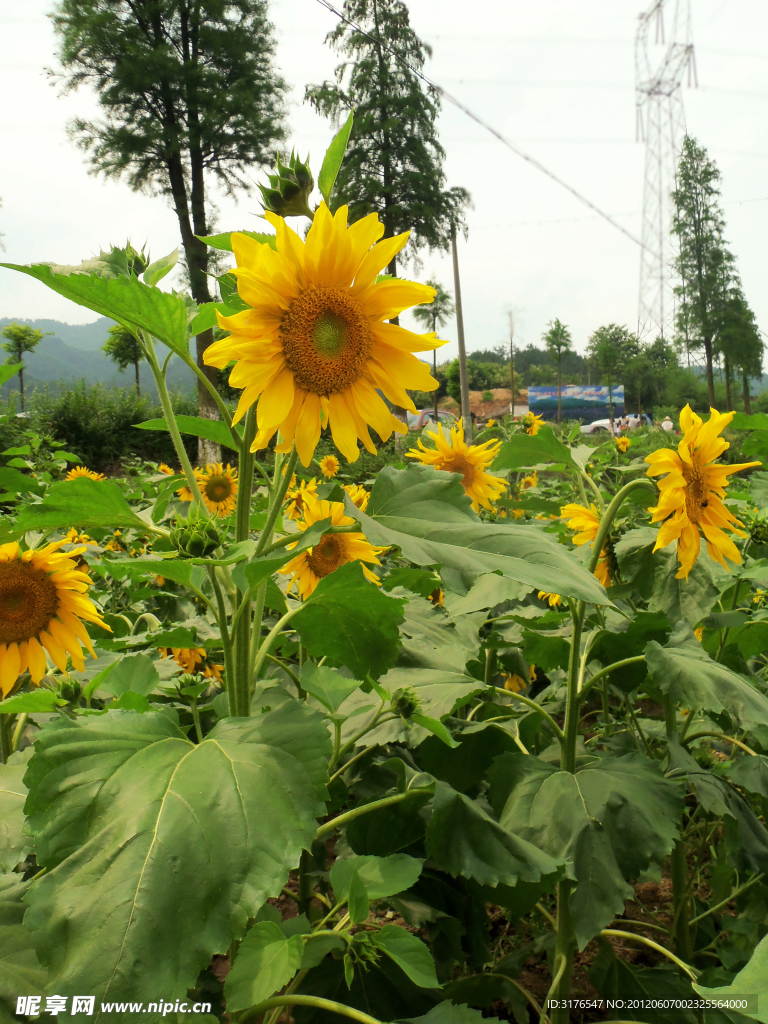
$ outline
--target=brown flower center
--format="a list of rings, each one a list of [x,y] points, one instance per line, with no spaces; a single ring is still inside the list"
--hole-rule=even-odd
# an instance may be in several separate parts
[[[692,458],[692,464],[682,463],[682,470],[686,483],[686,510],[689,520],[697,525],[701,519],[702,509],[707,507],[708,503],[709,492],[699,456],[694,454]]]
[[[47,630],[49,622],[56,614],[58,607],[58,591],[50,576],[43,570],[34,568],[29,562],[12,561],[0,564],[0,643],[5,644],[23,641],[36,636],[43,630]]]
[[[225,501],[232,496],[234,489],[233,480],[227,476],[221,475],[215,475],[208,478],[204,488],[206,497],[213,503],[220,503]]]
[[[342,538],[336,535],[325,535],[319,543],[315,545],[308,557],[308,563],[311,569],[318,577],[323,578],[348,561],[346,555]]]
[[[448,471],[462,474],[462,482],[464,487],[468,488],[472,486],[474,482],[476,473],[476,468],[463,454],[457,454],[448,459],[444,468]]]
[[[357,381],[364,372],[374,341],[369,321],[359,303],[340,289],[320,286],[307,289],[291,305],[284,317],[281,327],[281,337],[285,358],[298,386],[324,396],[345,390]]]

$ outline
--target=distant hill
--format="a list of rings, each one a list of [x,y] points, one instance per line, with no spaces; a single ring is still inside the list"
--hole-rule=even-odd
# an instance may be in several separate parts
[[[7,318],[0,318],[0,330],[14,321],[53,334],[43,338],[35,350],[25,356],[25,393],[54,383],[69,384],[84,378],[88,384],[100,383],[110,387],[131,387],[135,381],[132,367],[121,373],[114,362],[101,350],[115,321],[103,317],[90,324],[73,325],[46,319]],[[169,365],[168,381],[173,388],[186,389],[192,387],[194,375],[178,358],[173,358]],[[156,394],[156,389],[148,366],[143,362],[140,367],[141,387],[149,393]],[[2,396],[7,397],[11,391],[18,391],[18,384],[13,379],[0,389]],[[158,353],[163,360],[168,351],[163,345],[158,345]]]

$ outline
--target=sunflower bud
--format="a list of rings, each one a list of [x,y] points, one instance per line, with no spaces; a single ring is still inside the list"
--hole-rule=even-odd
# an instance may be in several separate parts
[[[62,681],[59,687],[59,696],[70,704],[74,704],[78,702],[82,691],[82,686],[78,680],[67,679]]]
[[[411,688],[402,688],[395,691],[390,700],[390,708],[393,713],[399,715],[402,719],[407,720],[420,709],[422,702]]]
[[[279,153],[277,157],[277,174],[269,174],[269,186],[259,185],[265,209],[281,216],[305,216],[312,220],[314,215],[308,204],[309,197],[314,187],[314,180],[307,160],[303,162],[292,152],[287,164],[282,164]]]
[[[196,506],[192,505],[187,520],[178,515],[176,525],[171,529],[170,540],[177,547],[180,553],[190,557],[201,558],[211,553],[219,546],[221,539],[212,519],[206,518]]]

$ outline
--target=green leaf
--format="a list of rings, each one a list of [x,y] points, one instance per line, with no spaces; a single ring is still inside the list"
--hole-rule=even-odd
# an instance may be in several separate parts
[[[232,450],[238,451],[230,430],[225,423],[218,419],[210,419],[194,416],[176,415],[176,422],[181,433],[204,438],[215,442]],[[168,425],[165,419],[160,418],[133,425],[138,429],[157,431],[168,431]]]
[[[421,874],[424,861],[404,854],[394,854],[386,857],[372,856],[359,856],[336,860],[330,872],[330,881],[337,901],[345,901],[348,895],[353,876],[357,875],[364,886],[370,899],[380,899],[395,895],[411,887]]]
[[[737,411],[732,420],[730,426],[736,430],[768,430],[768,414],[764,413],[760,413],[749,415]]]
[[[0,703],[0,713],[10,714],[35,713],[46,713],[54,711],[58,707],[67,702],[57,697],[53,691],[41,688],[25,693],[19,693]]]
[[[420,726],[437,737],[442,743],[451,748],[457,748],[460,744],[453,737],[444,725],[440,721],[415,711],[410,717],[410,721]]]
[[[23,364],[21,363],[7,363],[0,366],[0,387],[4,384],[19,372]],[[7,452],[3,454],[8,454]]]
[[[143,273],[142,276],[144,283],[150,286],[155,286],[175,267],[178,262],[179,256],[179,250],[177,246],[172,252],[149,265]]]
[[[530,589],[526,586],[496,573],[488,573],[479,577],[473,584],[469,593],[464,597],[451,601],[450,610],[455,617],[483,609],[490,609],[501,603],[512,600],[521,600]]]
[[[643,654],[648,643],[652,640],[664,644],[669,638],[670,626],[666,616],[660,612],[653,613],[641,611],[634,614],[631,619],[611,624],[610,628],[600,633],[590,649],[590,660],[594,659],[607,666],[623,659]],[[639,663],[635,665],[625,666],[610,676],[610,682],[628,694],[642,684],[647,674],[646,664]]]
[[[50,967],[52,991],[66,995],[88,993],[99,999],[154,1000],[160,990],[170,999],[182,998],[217,951],[226,950],[269,896],[278,895],[301,854],[314,840],[317,817],[325,813],[325,788],[331,745],[324,717],[292,700],[271,712],[249,719],[223,718],[200,745],[191,743],[163,714],[121,711],[47,726],[40,734],[25,780],[30,790],[26,809],[40,865],[50,869],[31,890],[26,921],[41,961]]]
[[[302,970],[308,970],[320,964],[327,954],[335,950],[342,950],[346,948],[346,943],[340,935],[316,935],[309,938],[305,945],[300,966]]]
[[[101,689],[115,696],[119,696],[129,691],[144,696],[152,692],[160,684],[160,677],[152,660],[145,653],[125,657],[110,667],[111,671],[101,684]]]
[[[408,977],[413,983],[423,988],[436,988],[440,986],[436,975],[434,962],[426,944],[414,934],[396,925],[386,925],[377,932],[372,933],[373,944],[387,955]]]
[[[347,119],[332,141],[325,154],[318,178],[318,187],[325,201],[329,206],[337,175],[343,161],[353,124],[354,112],[350,111]]]
[[[11,1023],[15,1019],[16,1001],[19,994],[45,996],[47,973],[40,965],[34,951],[30,935],[22,923],[27,906],[22,900],[28,888],[28,883],[22,883],[20,875],[16,874],[2,880],[0,888],[0,1018]]]
[[[734,722],[747,729],[768,722],[768,699],[749,682],[727,667],[712,660],[684,623],[673,631],[669,644],[662,648],[655,640],[648,643],[645,652],[649,672],[657,686],[675,702],[694,711],[704,710],[718,714],[726,711]]]
[[[133,276],[108,276],[90,272],[89,260],[81,267],[62,267],[41,263],[25,266],[4,263],[0,265],[20,272],[40,281],[59,294],[81,305],[113,319],[127,327],[143,329],[175,352],[189,358],[189,347],[187,337],[187,310],[183,297],[148,286]]]
[[[518,880],[535,881],[558,870],[558,863],[546,853],[504,828],[486,813],[479,804],[442,782],[436,783],[432,817],[427,828],[426,851],[438,867],[457,877],[461,876],[474,879],[482,884],[494,886],[500,883],[514,886]]]
[[[267,243],[274,249],[276,245],[276,238],[275,234],[254,232],[247,230],[221,233],[213,236],[197,236],[202,241],[211,247],[218,250],[232,252],[231,237],[233,233],[243,234],[260,242]]]
[[[419,465],[402,470],[386,467],[377,476],[365,514],[347,500],[346,511],[360,522],[366,537],[372,544],[399,548],[407,559],[418,565],[437,565],[474,576],[499,571],[503,576],[532,587],[605,605],[609,600],[595,577],[576,561],[570,551],[547,534],[527,526],[481,522],[471,509],[459,476]]]
[[[199,589],[206,578],[206,570],[202,567],[181,559],[170,559],[142,560],[135,559],[113,560],[104,562],[104,569],[117,578],[121,578],[126,576],[137,577],[152,575],[158,575],[188,587]]]
[[[24,532],[32,530],[41,531],[72,526],[83,529],[96,527],[117,528],[135,528],[147,533],[150,529],[149,525],[133,511],[124,498],[122,489],[116,484],[105,480],[99,481],[84,477],[68,481],[53,483],[41,502],[25,506],[20,512],[17,519],[17,527]]]
[[[510,440],[503,442],[492,468],[496,470],[512,470],[544,463],[564,463],[571,466],[575,465],[569,448],[556,437],[551,427],[544,426],[534,435],[520,433],[513,435]]]
[[[683,802],[682,787],[664,778],[657,764],[635,754],[593,762],[573,774],[559,770],[535,757],[515,753],[499,756],[489,774],[491,803],[499,815],[501,827],[511,830],[567,866],[567,876],[577,882],[568,902],[580,950],[620,912],[633,891],[626,878],[636,879],[651,861],[661,864],[675,843]]]
[[[240,1011],[255,1005],[277,992],[292,979],[300,967],[304,945],[301,935],[285,937],[280,927],[274,921],[258,921],[246,935],[239,947],[236,960],[226,979],[225,990],[228,1012]]]
[[[360,687],[360,681],[342,676],[339,672],[324,666],[319,666],[312,662],[306,662],[302,667],[300,675],[302,687],[332,712],[336,712],[349,695]]]
[[[0,872],[12,872],[25,857],[32,847],[31,839],[22,832],[25,823],[24,806],[27,794],[27,789],[23,782],[23,777],[26,771],[26,758],[22,759],[18,754],[11,757],[18,759],[15,763],[0,764]]]
[[[768,798],[768,757],[761,755],[752,756],[748,755],[741,757],[728,768],[728,774],[733,782],[750,793]]]
[[[713,563],[704,550],[692,568],[687,580],[675,578],[678,567],[675,545],[654,554],[653,577],[653,588],[647,610],[664,612],[672,626],[684,621],[694,627],[709,612],[719,599],[720,591],[715,581],[712,569]]]
[[[556,668],[566,669],[570,653],[570,642],[563,637],[553,636],[550,632],[527,630],[523,630],[522,639],[527,661],[547,671]]]
[[[348,667],[358,679],[365,679],[369,673],[376,680],[396,661],[400,638],[398,626],[404,620],[403,601],[386,596],[372,583],[366,579],[359,562],[348,562],[324,578],[293,619],[293,624],[309,653]]]
[[[735,977],[730,985],[717,988],[708,988],[694,983],[693,988],[701,997],[715,1000],[748,995],[755,998],[750,999],[751,1006],[748,1010],[740,1009],[738,1013],[761,1022],[761,1024],[768,1024],[768,935],[765,935],[755,949],[749,962]]]
[[[128,690],[120,694],[117,700],[116,700],[109,705],[111,711],[119,709],[139,712],[143,714],[151,711],[152,708],[146,697],[141,694]]]
[[[4,493],[16,493],[39,492],[40,488],[40,483],[32,477],[23,473],[16,469],[7,466],[5,467],[0,467],[0,487]]]
[[[406,567],[397,566],[392,569],[382,582],[383,590],[390,591],[397,587],[402,587],[422,597],[427,598],[441,585],[440,577],[432,571],[415,569]]]
[[[464,1005],[455,1005],[450,1001],[446,1000],[439,1003],[425,1015],[402,1019],[408,1024],[481,1024],[485,1019],[480,1011]]]
[[[237,310],[228,306],[222,302],[209,302],[198,305],[198,311],[189,324],[189,333],[192,338],[218,325],[217,311],[223,316],[232,316]]]
[[[354,871],[349,883],[349,890],[347,895],[350,920],[352,924],[361,924],[365,922],[369,915],[369,897],[365,886],[358,874]]]

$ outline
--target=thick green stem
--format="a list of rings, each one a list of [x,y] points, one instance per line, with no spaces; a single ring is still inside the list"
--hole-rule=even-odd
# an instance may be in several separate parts
[[[524,704],[537,713],[546,720],[554,732],[558,740],[562,743],[565,734],[555,720],[548,714],[544,708],[533,700],[515,692],[506,690],[500,687],[492,687],[492,688],[505,695]]]
[[[561,741],[561,770],[575,772],[576,743],[578,736],[580,698],[579,694],[580,664],[580,645],[585,606],[583,602],[569,601],[571,612],[573,629],[570,648],[568,682],[564,735]]]
[[[237,609],[233,622],[233,645],[234,677],[232,685],[236,693],[236,703],[239,715],[247,717],[250,713],[250,661],[251,615],[251,594],[247,584],[244,590],[237,589]],[[242,542],[250,537],[250,516],[254,469],[254,456],[249,450],[256,431],[256,409],[251,406],[246,415],[244,430],[244,441],[240,459],[236,516],[236,542]]]
[[[361,805],[339,815],[335,818],[319,827],[316,834],[316,839],[320,840],[334,831],[360,816],[388,806],[406,801],[416,796],[424,797],[429,791],[423,788],[416,788]]]
[[[263,664],[270,651],[270,647],[274,641],[291,619],[302,610],[302,606],[297,606],[289,611],[281,617],[261,644],[258,650],[254,664],[253,671],[253,678],[257,680]]]
[[[199,712],[197,698],[192,696],[191,701],[191,709],[195,732],[198,743],[203,743],[203,737]]]
[[[28,718],[28,713],[21,713],[18,718],[13,732],[11,748],[13,753],[17,750],[27,724]]]
[[[244,1024],[263,1015],[265,1011],[273,1007],[290,1005],[307,1006],[313,1007],[340,1015],[359,1022],[359,1024],[383,1024],[379,1020],[361,1011],[335,1001],[315,996],[290,994],[271,997],[245,1012],[240,1018],[240,1024]]]
[[[256,549],[256,556],[261,555],[266,547],[271,543],[272,535],[276,521],[280,512],[293,475],[298,458],[298,454],[294,448],[286,459],[281,478],[277,472],[273,487],[273,492],[266,522]],[[281,462],[279,469],[283,467]]]
[[[592,687],[595,683],[609,675],[615,671],[645,661],[644,655],[639,655],[621,660],[599,670],[587,680],[580,692],[580,699],[583,700],[586,694]]]
[[[10,720],[8,714],[0,714],[0,759],[5,765],[12,752],[12,745],[9,724]]]
[[[677,954],[687,962],[691,960],[693,954],[689,914],[688,882],[686,858],[686,848],[684,840],[677,840],[670,855],[670,865],[673,893],[673,937]],[[678,736],[676,706],[669,696],[665,694],[664,701],[666,736],[669,743],[678,743]]]

